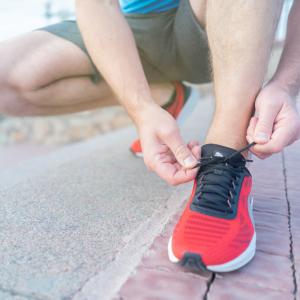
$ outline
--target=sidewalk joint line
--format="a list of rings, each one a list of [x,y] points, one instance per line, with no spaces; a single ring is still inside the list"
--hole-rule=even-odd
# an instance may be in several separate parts
[[[31,300],[41,300],[43,299],[32,295],[21,292],[16,291],[12,289],[4,288],[4,287],[0,285],[0,292],[5,293],[3,294],[7,294],[14,297],[17,296],[18,296]]]
[[[208,294],[213,283],[215,279],[216,275],[216,273],[212,273],[210,278],[207,282],[206,285],[207,285],[205,293],[204,292],[203,300],[207,300],[208,298]]]
[[[291,207],[289,199],[288,189],[287,182],[287,173],[286,169],[285,156],[283,151],[281,155],[282,157],[283,173],[284,181],[285,199],[286,197],[288,216],[288,224],[290,245],[290,253],[289,257],[291,262],[291,266],[293,281],[294,288],[293,291],[294,299],[296,300],[297,296],[298,287],[297,286],[296,271],[294,253],[294,247],[292,231],[291,218]]]

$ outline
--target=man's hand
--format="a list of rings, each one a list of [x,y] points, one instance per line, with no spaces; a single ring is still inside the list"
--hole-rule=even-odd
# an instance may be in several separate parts
[[[290,145],[300,137],[300,119],[292,98],[285,90],[275,83],[270,83],[262,89],[257,97],[255,105],[255,116],[252,117],[247,131],[247,139],[249,143],[255,141],[257,144],[250,151],[259,157],[263,159],[275,153],[282,151],[284,147]]]
[[[200,146],[198,142],[190,142],[187,146],[183,141],[180,134],[179,129],[175,120],[169,113],[156,104],[150,104],[144,111],[140,113],[136,122],[142,146],[144,159],[146,165],[151,171],[155,171],[158,175],[172,185],[176,185],[193,180],[197,173],[197,169],[190,169],[196,165],[200,155]]]

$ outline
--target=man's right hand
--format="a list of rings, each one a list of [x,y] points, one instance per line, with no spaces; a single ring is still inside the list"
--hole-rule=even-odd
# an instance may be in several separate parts
[[[198,168],[192,169],[200,158],[200,146],[198,142],[193,141],[187,144],[183,140],[176,122],[174,118],[166,111],[156,104],[149,104],[143,111],[139,112],[138,118],[135,119],[139,134],[142,146],[144,159],[145,163],[149,170],[156,172],[160,177],[172,185],[176,185],[193,180],[197,173]]]
[[[252,117],[247,131],[247,139],[249,143],[254,142],[258,143],[250,151],[260,158],[264,159],[275,153],[282,151],[287,146],[299,139],[300,135],[300,119],[294,102],[291,95],[275,81],[273,81],[264,87],[256,98],[255,109],[255,117]]]

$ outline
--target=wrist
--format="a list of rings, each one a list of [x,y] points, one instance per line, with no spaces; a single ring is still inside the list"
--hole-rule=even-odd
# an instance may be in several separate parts
[[[279,88],[289,95],[292,99],[296,99],[296,98],[299,93],[300,86],[294,82],[297,80],[290,80],[288,76],[284,76],[279,74],[275,74],[271,80],[269,81],[268,85],[277,86],[275,87]]]
[[[128,112],[133,121],[137,127],[146,122],[147,119],[149,119],[149,116],[153,115],[155,110],[160,107],[152,98],[146,100],[144,99],[140,101],[137,105],[128,109]]]
[[[137,123],[140,118],[140,115],[144,113],[146,111],[151,107],[155,105],[155,102],[151,95],[150,91],[149,86],[142,86],[136,87],[132,88],[128,88],[123,91],[119,98],[121,103],[124,107],[133,121]]]

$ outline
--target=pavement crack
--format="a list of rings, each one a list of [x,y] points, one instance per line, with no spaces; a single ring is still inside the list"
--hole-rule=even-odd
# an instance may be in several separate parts
[[[208,294],[213,283],[215,279],[216,275],[215,273],[212,273],[210,278],[207,282],[206,290],[203,296],[203,300],[207,300],[208,298]]]
[[[0,292],[5,293],[3,294],[7,294],[14,297],[17,296],[18,296],[31,300],[42,300],[42,298],[39,298],[28,294],[13,290],[13,289],[4,288],[3,286],[0,286]]]
[[[298,290],[296,276],[296,271],[294,253],[294,247],[292,231],[291,218],[291,206],[289,198],[287,182],[287,176],[285,158],[284,152],[282,152],[282,160],[283,170],[284,184],[285,196],[287,204],[288,216],[288,223],[289,235],[290,245],[289,243],[290,249],[289,258],[291,262],[291,266],[293,281],[294,288],[293,291],[294,299],[298,298],[297,297],[297,292]]]

